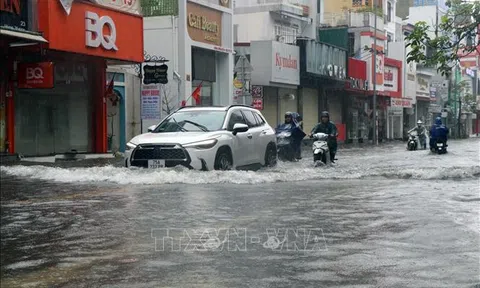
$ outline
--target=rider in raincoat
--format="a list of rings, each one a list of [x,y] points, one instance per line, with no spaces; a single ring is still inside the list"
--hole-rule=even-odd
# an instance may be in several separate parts
[[[277,130],[290,130],[292,134],[292,143],[295,153],[295,159],[301,159],[301,145],[303,138],[307,135],[303,131],[301,127],[303,124],[298,122],[297,120],[302,118],[299,114],[294,112],[285,112],[285,118],[284,123],[280,124],[277,128]]]
[[[448,136],[449,132],[448,128],[444,125],[442,123],[441,117],[437,117],[435,120],[435,124],[431,127],[430,134],[430,149],[433,150],[435,146],[436,142],[441,141],[445,142],[445,146],[448,139]]]
[[[330,154],[330,159],[332,163],[334,163],[335,157],[337,150],[337,138],[338,134],[337,129],[335,125],[332,121],[330,121],[329,113],[327,111],[323,111],[321,114],[321,122],[315,125],[311,131],[310,136],[317,133],[324,133],[328,135],[329,135],[327,142],[329,148]]]

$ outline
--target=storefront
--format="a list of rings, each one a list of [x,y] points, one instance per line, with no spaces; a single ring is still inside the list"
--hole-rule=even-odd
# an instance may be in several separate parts
[[[274,126],[282,122],[284,113],[288,111],[298,112],[298,98],[297,87],[300,83],[299,64],[300,53],[299,47],[274,41],[252,41],[250,47],[250,57],[253,69],[251,76],[252,92],[254,107],[262,109],[268,123]],[[263,105],[258,105],[261,101]]]
[[[13,96],[15,91],[15,73],[14,69],[16,65],[17,59],[30,57],[29,50],[38,53],[39,49],[39,43],[44,43],[48,41],[37,31],[38,27],[36,19],[35,1],[23,0],[13,2],[3,1],[0,7],[0,49],[1,53],[0,60],[0,92],[0,154],[14,153],[15,147],[15,130],[13,125],[15,118],[14,100]]]
[[[345,90],[347,99],[346,104],[346,142],[349,143],[355,142],[362,143],[367,139],[368,135],[369,120],[368,113],[368,98],[366,93],[368,89],[367,74],[367,63],[361,60],[352,58],[348,58],[348,79],[345,83]]]
[[[17,78],[10,77],[12,88],[9,92],[13,117],[7,123],[7,128],[11,153],[15,152],[27,156],[90,152],[105,153],[108,149],[106,82],[106,67],[108,63],[123,64],[143,62],[143,21],[141,16],[120,11],[113,7],[107,7],[87,2],[74,1],[71,7],[63,7],[60,1],[38,1],[39,29],[48,43],[33,46],[28,49],[24,47],[12,52],[16,59],[12,64],[13,75]]]
[[[181,80],[179,87],[181,97],[181,99],[190,102],[186,104],[207,105],[228,105],[232,103],[233,88],[231,84],[233,77],[233,31],[232,16],[233,12],[230,1],[220,1],[216,4],[211,3],[207,5],[202,2],[192,1],[179,1],[178,40],[178,69]],[[200,104],[188,96],[200,86]],[[169,57],[167,55],[162,52],[163,57]]]
[[[403,139],[403,107],[396,105],[392,105],[392,101],[396,103],[395,99],[402,99],[403,94],[402,83],[402,63],[401,61],[385,57],[384,76],[383,86],[384,88],[384,95],[389,96],[391,105],[387,108],[386,139],[395,139],[399,140]]]
[[[299,111],[308,122],[305,120],[305,127],[311,130],[312,125],[319,121],[320,111],[329,110],[331,120],[336,124],[339,131],[339,141],[345,141],[345,112],[343,108],[346,96],[344,98],[347,67],[347,54],[346,50],[328,44],[306,39],[297,39],[297,44],[300,48],[300,82],[301,88],[299,92]]]

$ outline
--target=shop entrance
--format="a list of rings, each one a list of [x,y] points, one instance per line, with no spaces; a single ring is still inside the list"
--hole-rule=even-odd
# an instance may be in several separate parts
[[[87,97],[81,97],[84,93],[64,92],[63,89],[41,90],[28,90],[18,90],[15,96],[15,146],[17,152],[25,156],[41,156],[59,154],[69,152],[92,152],[91,121],[91,103]]]

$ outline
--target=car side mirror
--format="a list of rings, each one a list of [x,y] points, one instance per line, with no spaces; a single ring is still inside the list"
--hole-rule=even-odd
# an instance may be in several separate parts
[[[249,129],[248,125],[240,123],[236,123],[235,125],[234,123],[232,134],[235,135],[239,133],[243,133],[248,131]]]
[[[155,130],[156,126],[157,125],[153,125],[147,128],[148,133],[149,132],[153,132]]]

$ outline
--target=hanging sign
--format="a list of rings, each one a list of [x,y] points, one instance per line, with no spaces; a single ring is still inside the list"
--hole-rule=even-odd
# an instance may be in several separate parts
[[[142,85],[141,98],[141,120],[161,120],[161,102],[160,89],[159,85]]]
[[[257,98],[262,98],[263,100],[263,86],[256,85],[252,85],[251,93],[252,97]]]
[[[143,83],[147,85],[150,84],[156,84],[158,83],[163,84],[167,84],[168,82],[168,66],[165,64],[159,65],[161,66],[146,65],[143,67],[144,75]]]

